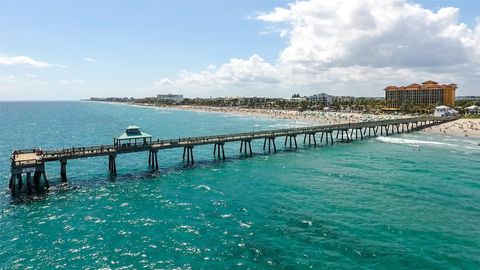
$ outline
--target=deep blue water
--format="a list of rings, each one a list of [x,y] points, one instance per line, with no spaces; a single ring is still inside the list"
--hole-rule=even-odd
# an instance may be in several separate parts
[[[238,153],[239,143],[230,143],[225,146],[227,162],[216,162],[212,156],[212,146],[195,147],[195,166],[187,169],[182,162],[182,149],[159,152],[160,173],[149,173],[147,153],[120,155],[117,159],[118,176],[113,180],[109,177],[107,157],[68,161],[69,188],[59,189],[59,163],[48,164],[47,169],[52,188],[47,195],[39,195],[32,199],[13,199],[7,189],[9,174],[9,156],[12,148],[58,148],[112,143],[112,137],[132,123],[140,126],[144,131],[162,139],[287,127],[293,125],[287,121],[85,102],[0,102],[0,186],[4,192],[0,199],[0,229],[0,269],[104,268],[119,269],[157,268],[203,269],[246,268],[273,269],[322,269],[327,268],[402,269],[479,269],[480,258],[480,139],[428,134],[421,132],[315,148],[302,145],[296,152],[283,149],[283,139],[276,142],[280,152],[274,155],[263,154],[261,141],[251,144],[256,155],[252,158],[241,158]]]

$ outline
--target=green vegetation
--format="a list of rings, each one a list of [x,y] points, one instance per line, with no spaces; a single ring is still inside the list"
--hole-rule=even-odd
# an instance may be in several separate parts
[[[89,100],[98,101],[125,102],[130,102],[140,104],[149,104],[159,106],[172,106],[179,105],[200,106],[223,107],[235,107],[250,108],[305,111],[308,110],[323,110],[328,107],[331,111],[351,111],[372,113],[391,112],[415,114],[429,114],[433,113],[435,107],[442,104],[428,105],[419,105],[415,104],[411,101],[404,102],[397,110],[385,110],[385,108],[394,108],[393,103],[382,98],[374,98],[364,97],[339,100],[335,101],[328,106],[320,102],[315,102],[309,101],[297,94],[293,94],[292,99],[274,98],[186,98],[179,104],[172,101],[159,101],[154,97],[150,97],[138,99],[130,98],[92,98]],[[473,105],[480,106],[480,100],[458,100],[456,103],[456,108],[461,114],[465,114],[464,108]],[[473,118],[474,116],[467,116]]]

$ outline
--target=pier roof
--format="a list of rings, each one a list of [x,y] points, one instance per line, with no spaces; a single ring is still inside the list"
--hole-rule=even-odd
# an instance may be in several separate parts
[[[151,135],[145,132],[141,131],[139,127],[134,125],[131,125],[127,127],[126,131],[115,138],[117,140],[125,140],[134,139],[149,138],[153,137]]]

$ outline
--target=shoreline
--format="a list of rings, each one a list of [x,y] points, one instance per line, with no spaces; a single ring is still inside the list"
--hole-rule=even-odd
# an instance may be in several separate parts
[[[154,104],[142,103],[129,103],[107,102],[101,102],[112,104],[122,104],[130,106],[157,108],[161,108],[169,110],[175,110],[199,112],[214,113],[220,113],[238,116],[246,116],[279,120],[289,120],[312,125],[317,124],[323,125],[352,123],[364,121],[372,121],[394,119],[413,117],[413,115],[407,114],[398,115],[386,114],[376,114],[352,112],[342,112],[304,111],[269,109],[234,107],[221,107],[199,106],[189,105],[167,106],[159,106]],[[462,118],[454,121],[441,124],[439,125],[421,130],[427,133],[436,134],[453,135],[465,137],[480,137],[480,119],[468,119]]]
[[[466,137],[480,137],[480,119],[468,119],[462,118],[449,122],[445,123],[435,126],[424,129],[422,130],[425,132],[434,134],[455,135]]]

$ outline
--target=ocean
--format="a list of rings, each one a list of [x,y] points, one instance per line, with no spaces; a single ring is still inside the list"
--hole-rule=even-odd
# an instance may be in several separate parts
[[[283,147],[283,139],[277,140],[278,153],[268,155],[262,151],[263,141],[252,142],[253,158],[239,156],[239,143],[226,143],[225,148],[226,162],[215,161],[212,146],[194,147],[195,167],[186,167],[182,162],[182,149],[159,151],[160,172],[152,173],[148,167],[148,152],[117,156],[117,178],[110,178],[107,157],[68,161],[67,169],[69,185],[65,189],[60,187],[60,166],[57,162],[46,165],[51,188],[48,194],[13,198],[8,190],[9,158],[12,149],[40,147],[47,149],[112,143],[112,138],[131,124],[139,125],[142,130],[161,139],[251,131],[299,126],[306,123],[260,118],[88,102],[0,102],[0,187],[4,191],[0,197],[0,269],[7,269],[345,269],[479,269],[480,263],[480,138],[439,135],[418,132],[321,147],[303,146],[303,138],[299,138],[299,149],[295,151]]]

